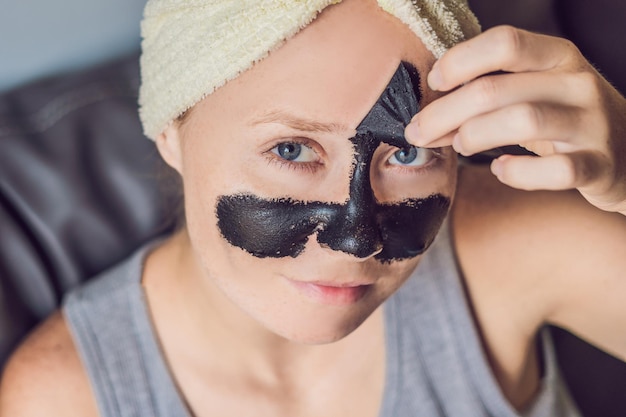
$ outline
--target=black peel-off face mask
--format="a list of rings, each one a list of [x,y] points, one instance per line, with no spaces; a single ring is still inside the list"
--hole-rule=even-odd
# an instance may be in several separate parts
[[[216,211],[219,228],[224,238],[231,244],[257,257],[266,258],[296,257],[302,253],[310,236],[316,234],[319,245],[361,258],[376,254],[375,258],[382,262],[387,262],[412,258],[424,252],[433,241],[449,209],[450,201],[448,197],[438,194],[421,199],[407,199],[400,202],[383,204],[376,201],[370,182],[370,169],[374,153],[382,142],[401,149],[411,149],[404,137],[404,128],[419,110],[420,90],[419,73],[410,63],[402,62],[381,96],[357,129],[357,134],[350,139],[354,148],[353,170],[350,182],[348,201],[344,204],[294,200],[289,198],[266,199],[250,194],[219,196]]]

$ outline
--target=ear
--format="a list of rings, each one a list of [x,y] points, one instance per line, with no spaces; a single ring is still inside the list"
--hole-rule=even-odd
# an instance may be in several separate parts
[[[180,137],[180,131],[176,122],[172,122],[167,127],[155,140],[159,153],[166,163],[182,175],[183,162],[182,157],[182,149]]]

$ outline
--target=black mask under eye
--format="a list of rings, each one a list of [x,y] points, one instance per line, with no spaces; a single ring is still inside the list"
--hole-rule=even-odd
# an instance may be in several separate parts
[[[356,130],[357,134],[351,139],[354,149],[353,167],[348,200],[345,204],[293,200],[288,198],[276,199],[265,199],[249,194],[238,194],[219,197],[216,210],[219,230],[228,242],[258,257],[296,257],[302,252],[309,237],[315,233],[320,245],[362,258],[375,254],[376,259],[386,262],[411,258],[423,253],[434,239],[449,209],[450,201],[448,197],[438,194],[422,199],[408,199],[392,204],[381,204],[376,201],[370,182],[370,169],[374,153],[382,142],[401,149],[411,149],[404,137],[404,129],[414,115],[419,111],[420,91],[419,73],[410,63],[402,62],[381,96]]]

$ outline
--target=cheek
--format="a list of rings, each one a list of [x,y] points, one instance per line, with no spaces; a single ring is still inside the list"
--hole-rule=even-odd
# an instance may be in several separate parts
[[[230,174],[221,164],[219,155],[199,140],[193,138],[184,145],[182,180],[184,191],[184,200],[185,220],[188,234],[195,248],[203,253],[216,250],[219,234],[216,227],[215,208],[217,196],[224,192],[223,186],[228,183]]]
[[[236,147],[237,143],[221,125],[212,125],[201,117],[201,108],[194,113],[193,117],[185,128],[182,140],[182,157],[183,163],[182,172],[185,200],[185,207],[188,223],[199,224],[204,230],[215,225],[214,215],[217,196],[231,192],[239,187],[242,178],[241,167],[247,165],[241,159],[244,154],[241,149]]]

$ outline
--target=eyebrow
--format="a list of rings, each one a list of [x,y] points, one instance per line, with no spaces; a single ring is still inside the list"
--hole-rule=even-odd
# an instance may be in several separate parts
[[[251,125],[255,125],[269,123],[279,123],[296,130],[308,132],[323,132],[330,133],[341,132],[349,129],[346,125],[339,123],[325,123],[313,120],[302,118],[280,110],[273,110],[265,113],[259,117],[250,122]]]

